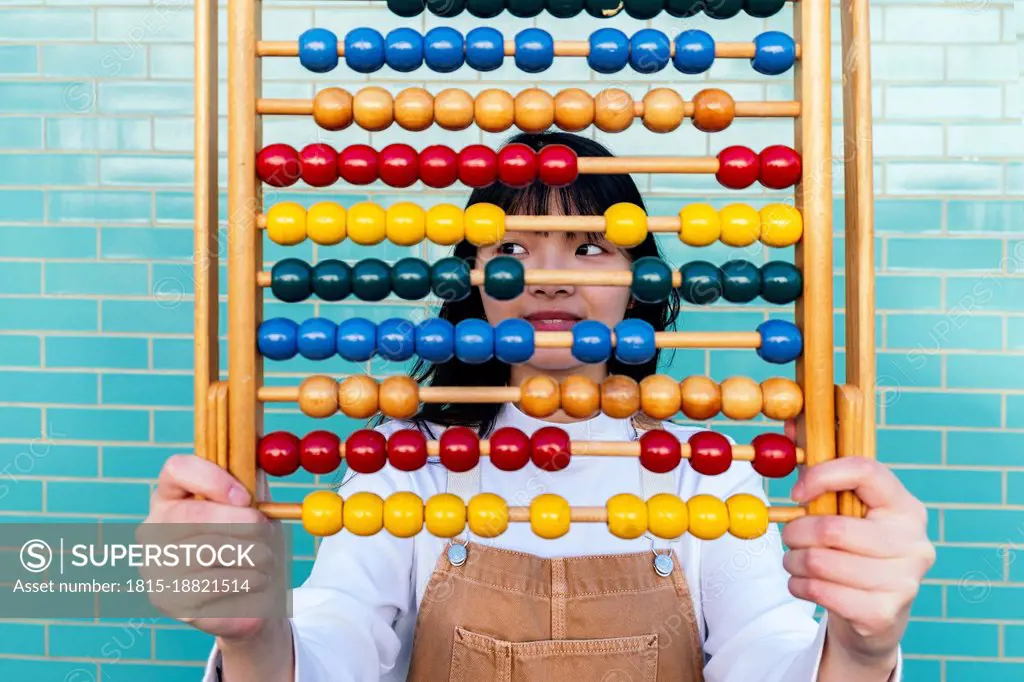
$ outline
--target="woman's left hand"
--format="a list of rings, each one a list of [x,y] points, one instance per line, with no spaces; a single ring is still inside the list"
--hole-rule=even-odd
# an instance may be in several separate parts
[[[935,550],[927,536],[927,510],[885,465],[870,459],[849,457],[804,468],[791,493],[794,500],[803,504],[825,493],[853,490],[869,510],[864,518],[807,515],[786,524],[782,537],[789,549],[784,558],[784,566],[792,576],[788,586],[794,596],[814,602],[828,610],[827,654],[845,662],[843,666],[861,664],[865,669],[895,664],[897,649],[908,622],[910,609],[922,580],[935,561]]]

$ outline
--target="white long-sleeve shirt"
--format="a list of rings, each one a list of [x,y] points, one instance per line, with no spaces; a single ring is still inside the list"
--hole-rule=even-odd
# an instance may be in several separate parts
[[[423,532],[412,538],[398,539],[383,531],[371,537],[358,537],[344,531],[323,540],[309,578],[293,595],[295,682],[398,682],[407,678],[418,607],[436,562],[448,541]],[[726,535],[710,542],[685,535],[675,542],[658,541],[656,549],[676,551],[687,578],[707,662],[704,673],[707,682],[815,682],[825,637],[825,619],[819,625],[812,616],[814,605],[795,599],[788,591],[779,531],[774,525],[764,537],[749,542]],[[529,463],[517,473],[497,470],[486,457],[481,459],[481,490],[499,495],[512,506],[526,506],[538,494],[549,492],[564,496],[572,506],[602,506],[617,493],[642,494],[639,461],[635,458],[576,456],[562,471],[546,472]],[[590,555],[651,550],[649,537],[627,540],[614,537],[603,524],[579,523],[557,541],[536,537],[526,523],[513,523],[499,538],[470,540],[545,557]],[[339,491],[344,498],[357,491],[372,491],[385,498],[397,490],[409,490],[424,499],[446,490],[446,469],[435,459],[416,472],[402,472],[387,466],[375,475],[349,475]],[[685,460],[675,473],[674,489],[683,500],[704,493],[722,499],[742,491],[765,498],[761,480],[748,463],[736,462],[721,476],[703,476],[691,470]],[[637,435],[630,421],[601,415],[585,421],[559,425],[575,440],[633,440]],[[514,426],[528,434],[551,423],[531,418],[512,405],[503,406],[497,426]],[[204,680],[218,680],[219,653],[212,651]],[[386,435],[412,424],[395,420],[377,428]],[[666,428],[685,441],[694,430],[667,423]],[[901,680],[901,662],[891,679]]]

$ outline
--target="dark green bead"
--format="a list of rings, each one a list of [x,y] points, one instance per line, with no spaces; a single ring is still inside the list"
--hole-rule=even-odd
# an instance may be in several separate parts
[[[660,303],[667,299],[672,289],[672,269],[662,260],[652,256],[637,259],[632,265],[632,278],[631,293],[636,300],[645,303]]]
[[[761,292],[761,270],[751,262],[743,260],[734,260],[726,263],[721,268],[723,276],[723,298],[732,303],[749,303],[758,297]]]
[[[707,0],[704,7],[704,12],[709,18],[721,20],[735,17],[743,8],[744,0]]]
[[[665,4],[665,0],[625,0],[624,4],[626,13],[634,19],[643,20],[651,19],[659,14],[664,10]]]
[[[744,0],[744,9],[747,14],[756,18],[768,18],[778,13],[785,5],[787,0]]]
[[[584,8],[585,0],[547,0],[546,5],[547,10],[550,15],[556,18],[569,18],[574,17],[580,13]]]
[[[723,294],[723,277],[721,269],[707,261],[694,261],[683,265],[680,269],[682,280],[680,294],[685,301],[692,304],[704,305],[716,302]]]
[[[454,17],[461,13],[465,8],[466,4],[466,0],[426,0],[427,9],[433,14],[439,17],[447,18]]]
[[[392,13],[402,17],[408,18],[420,15],[424,11],[425,5],[425,0],[387,0],[387,7]]]
[[[448,257],[436,261],[431,267],[431,283],[433,294],[445,301],[459,301],[468,297],[471,291],[470,274],[470,266],[466,261],[453,257]]]
[[[327,301],[339,301],[344,299],[352,293],[352,269],[347,263],[334,259],[329,259],[320,262],[313,268],[313,290],[320,299]]]
[[[782,261],[771,261],[761,267],[762,282],[761,287],[761,295],[764,300],[776,304],[787,304],[795,301],[802,295],[802,274],[793,264]]]
[[[597,18],[606,19],[617,15],[621,10],[621,0],[585,0],[585,8],[588,14]]]
[[[271,291],[276,298],[285,302],[299,302],[307,299],[311,294],[311,267],[303,261],[293,258],[288,258],[275,264],[271,271]]]
[[[678,18],[687,18],[692,17],[700,13],[705,5],[705,0],[665,0],[665,9],[671,15]]]
[[[538,16],[543,10],[545,5],[545,0],[507,0],[506,5],[510,14],[520,18],[530,18]]]
[[[394,293],[399,297],[406,300],[420,300],[428,296],[431,288],[430,267],[428,263],[421,259],[409,257],[400,260],[391,267],[391,286]]]
[[[503,0],[467,0],[466,5],[466,9],[472,16],[483,19],[492,18],[500,14],[505,8],[505,4]]]
[[[485,269],[484,285],[486,294],[498,300],[512,300],[523,293],[525,285],[525,270],[522,262],[511,256],[499,256],[487,262]]]
[[[359,261],[352,268],[352,291],[358,299],[366,301],[381,301],[391,293],[390,268],[384,261],[370,258]]]

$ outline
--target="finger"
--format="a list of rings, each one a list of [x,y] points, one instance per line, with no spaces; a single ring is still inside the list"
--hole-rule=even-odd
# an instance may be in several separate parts
[[[913,577],[914,570],[905,558],[881,559],[866,557],[828,548],[812,547],[804,549],[792,549],[786,552],[783,558],[784,568],[794,577],[824,580],[856,589],[875,591],[900,591],[917,589],[917,580]]]
[[[853,491],[870,509],[891,508],[910,508],[916,501],[890,469],[877,461],[858,457],[850,457],[829,461],[804,469],[792,491],[793,500],[803,503],[830,492]]]
[[[174,455],[167,460],[160,473],[157,484],[156,496],[166,500],[183,499],[197,495],[201,495],[212,501],[237,506],[248,506],[251,502],[251,496],[242,484],[229,473],[213,463],[192,455]]]
[[[855,625],[857,631],[869,635],[883,632],[895,623],[900,612],[907,607],[899,598],[884,592],[869,592],[821,580],[798,577],[794,577],[789,579],[789,590],[794,596],[817,604],[831,613],[839,616]]]
[[[876,520],[828,515],[801,517],[785,524],[782,535],[783,542],[790,549],[804,549],[814,547],[831,548],[862,556],[885,559],[904,556],[906,544],[913,540],[902,525],[881,523]]]
[[[796,421],[791,419],[784,422],[784,435],[792,441],[796,442],[798,433],[797,430]]]

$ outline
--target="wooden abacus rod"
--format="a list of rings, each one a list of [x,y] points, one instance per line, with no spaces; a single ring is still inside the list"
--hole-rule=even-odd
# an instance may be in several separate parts
[[[528,232],[604,232],[608,223],[604,216],[539,216],[505,215],[505,231]],[[676,216],[649,216],[646,223],[648,232],[680,233],[680,216]],[[255,218],[258,229],[267,229],[267,214],[261,213]],[[718,162],[714,159],[716,167]]]
[[[526,285],[561,285],[630,287],[633,281],[633,272],[628,270],[618,271],[598,271],[556,270],[526,270],[524,274],[524,281]],[[485,272],[481,269],[475,269],[470,272],[470,284],[474,286],[483,286],[485,282]],[[257,284],[261,287],[269,287],[272,283],[272,274],[266,271],[262,271],[257,274]],[[674,269],[671,280],[673,288],[680,288],[682,284],[682,275],[680,271]]]

